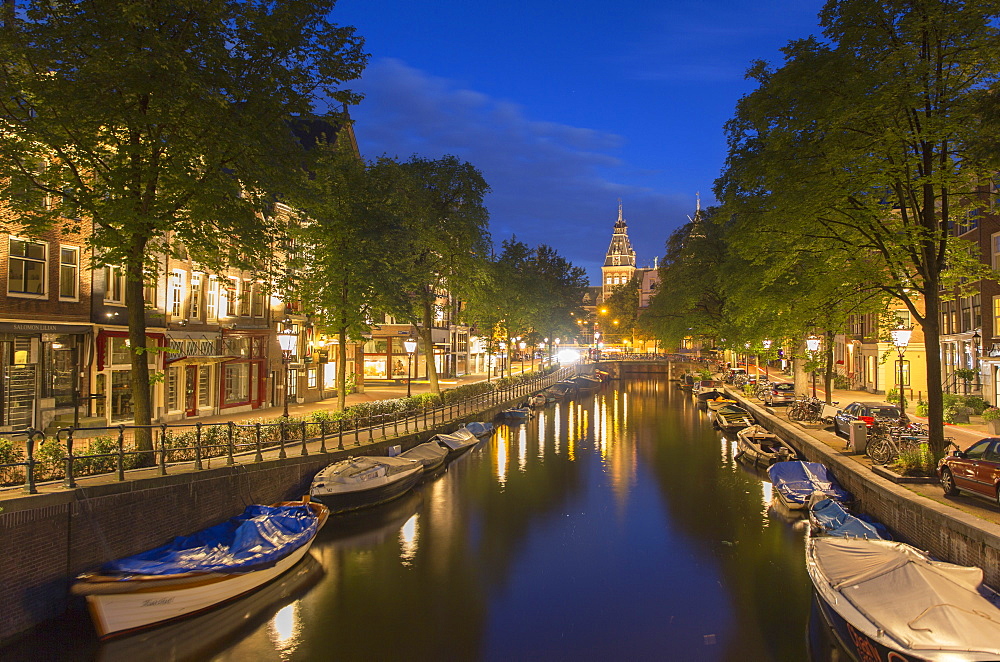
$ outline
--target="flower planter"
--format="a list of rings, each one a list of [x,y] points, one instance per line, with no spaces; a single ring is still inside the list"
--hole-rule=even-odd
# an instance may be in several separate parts
[[[1000,435],[1000,420],[992,420],[986,421],[987,431],[992,435]]]

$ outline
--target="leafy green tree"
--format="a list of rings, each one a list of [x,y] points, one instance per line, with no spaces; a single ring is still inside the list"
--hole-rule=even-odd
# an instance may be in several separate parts
[[[211,269],[227,264],[260,272],[281,229],[271,216],[272,193],[289,191],[292,174],[300,168],[301,150],[288,125],[290,116],[309,112],[320,94],[345,104],[359,98],[340,85],[359,76],[366,59],[353,28],[333,25],[328,18],[334,2],[321,0],[176,0],[168,3],[151,0],[9,0],[0,42],[0,99],[4,128],[0,135],[0,193],[12,201],[29,231],[40,230],[65,217],[93,224],[92,246],[98,264],[120,265],[127,276],[125,300],[130,313],[128,328],[135,424],[151,423],[150,378],[147,367],[143,283],[155,273],[151,257],[184,245],[195,260]],[[139,442],[150,449],[149,436]]]
[[[820,14],[826,42],[810,38],[791,43],[785,48],[786,63],[776,71],[758,62],[749,72],[759,87],[742,99],[729,126],[730,156],[716,192],[742,226],[785,233],[786,241],[810,243],[819,254],[840,251],[852,270],[905,304],[923,330],[926,346],[931,446],[939,452],[943,447],[940,341],[940,295],[965,279],[978,280],[985,271],[969,257],[970,246],[949,236],[950,225],[967,220],[975,183],[985,175],[966,148],[975,141],[979,100],[998,79],[1000,57],[996,26],[1000,10],[997,2],[832,0]]]
[[[308,172],[301,193],[290,199],[299,221],[293,225],[292,237],[306,248],[291,272],[293,280],[287,284],[291,297],[301,300],[319,328],[338,337],[337,377],[338,405],[343,410],[347,393],[347,345],[349,338],[360,338],[371,330],[371,320],[385,309],[385,292],[395,287],[394,258],[401,250],[404,204],[403,174],[398,163],[385,158],[369,163],[364,161],[341,141],[331,144],[322,139],[315,147],[318,153]]]
[[[394,256],[398,284],[386,293],[388,312],[413,325],[417,330],[426,363],[426,370],[432,391],[440,393],[433,351],[432,329],[443,298],[448,297],[461,299],[466,283],[478,281],[490,243],[488,231],[488,214],[483,198],[490,189],[479,170],[451,155],[434,160],[415,156],[400,166],[406,178],[405,194],[407,199],[400,252]]]

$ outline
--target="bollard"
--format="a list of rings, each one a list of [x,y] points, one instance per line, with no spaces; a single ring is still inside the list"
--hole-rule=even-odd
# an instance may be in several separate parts
[[[372,416],[369,414],[368,419],[369,443],[373,443],[374,439],[374,424],[372,420]]]
[[[327,453],[326,442],[326,421],[322,420],[320,423],[320,441],[321,439],[320,453]]]
[[[338,450],[344,450],[343,439],[343,418],[338,420],[338,435],[339,439],[338,444]]]
[[[203,470],[202,455],[202,430],[203,422],[197,422],[196,427],[195,461],[195,470],[199,471]]]

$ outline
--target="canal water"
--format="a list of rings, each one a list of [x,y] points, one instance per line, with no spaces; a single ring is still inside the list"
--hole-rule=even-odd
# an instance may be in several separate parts
[[[767,478],[733,459],[734,444],[715,430],[691,397],[663,379],[610,383],[595,395],[549,406],[525,424],[497,426],[499,431],[400,500],[366,512],[331,518],[315,543],[308,561],[257,593],[202,616],[99,645],[84,615],[56,624],[9,651],[10,659],[189,660],[556,660],[787,661],[837,659],[812,653],[818,634],[809,639],[812,590],[803,562],[803,528],[773,509]]]

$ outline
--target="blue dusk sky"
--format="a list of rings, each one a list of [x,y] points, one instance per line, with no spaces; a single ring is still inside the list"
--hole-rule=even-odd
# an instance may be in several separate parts
[[[351,84],[367,98],[351,110],[359,145],[364,158],[454,155],[480,168],[492,189],[487,199],[494,244],[512,236],[532,246],[548,244],[598,282],[621,199],[638,266],[652,266],[655,257],[663,255],[667,236],[693,214],[698,191],[704,207],[713,203],[712,188],[726,157],[724,123],[732,116],[737,100],[753,88],[743,75],[754,59],[781,63],[780,48],[790,40],[819,33],[817,18],[822,0],[686,0],[595,2],[440,0],[425,3],[397,0],[339,0],[332,16],[337,23],[356,26],[372,58],[361,80]]]

